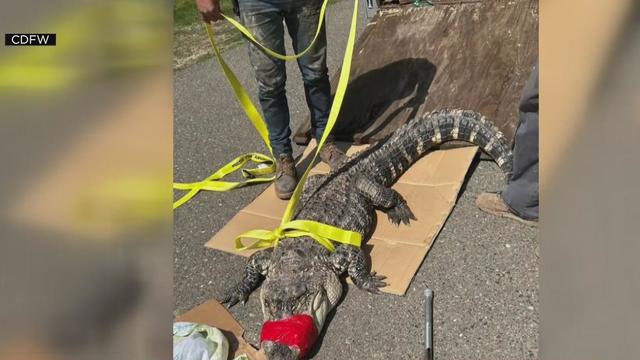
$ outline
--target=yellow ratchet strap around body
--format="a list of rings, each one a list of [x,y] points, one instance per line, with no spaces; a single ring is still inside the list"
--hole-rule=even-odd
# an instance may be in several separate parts
[[[336,250],[331,242],[336,242],[361,247],[361,234],[314,221],[304,220],[292,220],[296,206],[298,202],[305,182],[317,158],[319,153],[336,123],[348,83],[355,41],[357,18],[358,1],[354,1],[354,7],[351,25],[341,71],[327,125],[321,139],[318,144],[313,159],[302,176],[288,204],[279,227],[272,231],[266,230],[252,230],[239,235],[235,240],[236,250],[268,248],[277,245],[280,239],[286,238],[308,236],[314,239],[331,251]],[[242,238],[250,238],[257,240],[247,246],[242,243]]]
[[[201,190],[216,191],[227,191],[250,184],[263,183],[273,181],[275,176],[266,177],[275,173],[275,162],[269,140],[266,124],[250,97],[233,72],[224,60],[215,42],[213,27],[206,23],[205,27],[215,55],[242,108],[269,150],[271,156],[258,153],[249,153],[239,156],[221,168],[204,180],[192,183],[174,183],[173,188],[177,190],[184,190],[189,191],[173,204],[174,210],[192,198]],[[246,181],[237,182],[221,181],[224,177],[242,168],[242,174]],[[249,162],[257,163],[259,167],[250,169],[243,169],[244,165]]]

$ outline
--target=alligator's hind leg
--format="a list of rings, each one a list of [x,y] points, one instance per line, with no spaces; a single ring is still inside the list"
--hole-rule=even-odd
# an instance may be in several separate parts
[[[264,277],[266,276],[271,258],[272,249],[268,249],[259,251],[250,256],[246,266],[244,276],[240,282],[226,292],[220,300],[220,303],[225,304],[229,307],[231,307],[241,300],[244,305],[251,292],[257,288]]]
[[[331,254],[330,260],[335,269],[340,273],[347,271],[354,284],[363,290],[376,294],[380,293],[379,288],[388,286],[383,280],[387,277],[380,275],[376,275],[376,272],[369,273],[365,252],[360,248],[348,245],[338,245],[335,252]]]
[[[370,200],[375,207],[383,209],[386,213],[391,223],[397,225],[401,222],[408,226],[411,220],[417,220],[415,216],[410,209],[402,195],[393,189],[387,188],[364,176],[358,176],[356,179],[355,185],[358,191],[364,196]]]

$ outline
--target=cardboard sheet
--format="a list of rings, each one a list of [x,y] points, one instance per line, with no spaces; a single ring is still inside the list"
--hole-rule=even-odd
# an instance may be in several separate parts
[[[418,219],[409,226],[401,225],[397,227],[391,224],[384,212],[378,211],[377,227],[371,239],[362,246],[370,256],[373,270],[387,277],[388,286],[381,290],[385,292],[400,295],[404,294],[432,244],[454,206],[467,171],[477,151],[475,146],[455,149],[440,150],[430,153],[412,166],[392,188],[401,193]],[[278,226],[287,202],[277,199],[272,184],[251,203],[230,220],[224,227],[207,242],[207,247],[245,256],[251,255],[252,251],[237,252],[234,248],[234,238],[243,232],[254,229],[273,229]],[[316,148],[312,145],[307,148],[298,164],[298,170],[300,175],[310,160],[309,154]],[[326,164],[319,163],[312,169],[312,173],[326,173],[330,170]],[[364,149],[367,145],[349,147],[347,153],[352,154]]]
[[[176,321],[194,322],[195,323],[204,324],[215,327],[221,330],[230,343],[229,359],[233,359],[240,355],[245,354],[252,360],[266,360],[266,357],[262,351],[259,351],[252,346],[243,338],[244,330],[241,326],[226,309],[226,308],[215,300],[210,300],[181,315],[176,317]]]

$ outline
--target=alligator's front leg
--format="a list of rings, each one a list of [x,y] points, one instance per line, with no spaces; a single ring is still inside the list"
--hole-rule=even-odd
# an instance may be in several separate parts
[[[266,249],[252,254],[249,258],[246,266],[244,276],[240,282],[226,292],[220,300],[220,303],[225,304],[230,308],[241,300],[243,304],[247,301],[249,294],[258,287],[260,283],[267,274],[270,262],[272,251],[272,249]]]
[[[356,179],[355,184],[357,191],[363,195],[376,207],[385,211],[391,223],[397,225],[401,222],[408,226],[411,220],[417,220],[415,216],[400,193],[393,189],[385,187],[360,174]]]
[[[387,286],[386,282],[382,281],[387,277],[380,275],[376,275],[376,272],[369,273],[365,252],[360,248],[348,245],[338,245],[335,252],[330,255],[331,262],[334,268],[340,273],[347,271],[353,283],[361,289],[378,295],[380,292],[379,288]]]

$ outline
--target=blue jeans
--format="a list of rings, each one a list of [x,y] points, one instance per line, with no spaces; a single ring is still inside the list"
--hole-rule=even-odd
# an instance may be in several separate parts
[[[304,50],[313,40],[319,19],[322,0],[239,0],[240,19],[260,43],[278,53],[285,54],[284,31],[284,24],[286,24],[292,43],[294,51],[298,53]],[[286,72],[284,61],[272,58],[253,43],[249,43],[249,56],[257,78],[260,102],[269,133],[269,138],[275,155],[292,153],[291,141],[290,116],[285,88]],[[313,48],[297,61],[303,78],[306,101],[310,111],[311,126],[314,136],[319,139],[325,129],[331,106],[331,93],[326,62],[326,35],[323,27]]]

